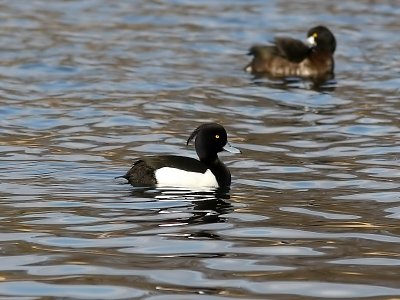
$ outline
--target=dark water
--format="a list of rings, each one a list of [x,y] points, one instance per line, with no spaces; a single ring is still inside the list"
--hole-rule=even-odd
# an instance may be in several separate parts
[[[0,2],[1,37],[0,60],[0,299],[147,299],[156,300],[197,299],[400,299],[400,68],[399,1],[118,1],[97,0],[75,1],[18,0]],[[193,146],[185,147],[187,137],[201,122],[218,121],[227,128],[232,144],[242,150],[242,155],[223,154],[222,159],[230,166],[234,181],[229,193],[215,193],[211,191],[136,190],[112,178],[124,173],[138,156],[157,153],[195,156]],[[241,70],[250,58],[244,55],[251,44],[265,42],[280,33],[303,39],[308,28],[321,23],[328,25],[338,39],[335,81],[319,88],[306,81],[284,83],[267,79],[255,79]]]

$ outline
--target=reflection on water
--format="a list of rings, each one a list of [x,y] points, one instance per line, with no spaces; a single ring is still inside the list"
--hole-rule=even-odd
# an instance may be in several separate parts
[[[7,1],[0,4],[2,18],[0,79],[0,294],[5,299],[71,298],[76,299],[306,299],[395,299],[400,297],[399,275],[400,211],[399,155],[400,151],[399,50],[398,20],[400,6],[393,0],[332,2],[302,1],[124,1],[47,1]],[[242,155],[221,154],[232,174],[231,190],[137,189],[113,179],[128,169],[134,160],[144,155],[171,154],[195,157],[193,146],[185,147],[186,138],[199,124],[214,121],[227,127],[230,141],[241,144]],[[335,79],[322,84],[298,79],[254,78],[242,70],[248,59],[245,53],[251,44],[268,42],[275,35],[300,36],[313,24],[328,24],[339,41],[335,56]]]
[[[230,198],[229,189],[225,188],[196,190],[190,190],[183,188],[159,188],[155,189],[143,188],[135,188],[132,192],[132,199],[140,199],[144,198],[150,201],[155,201],[159,204],[163,203],[167,203],[165,209],[161,209],[157,212],[163,215],[162,219],[170,222],[165,222],[159,226],[169,226],[191,224],[200,224],[225,222],[223,215],[235,211],[229,201]]]
[[[324,93],[333,92],[337,85],[337,81],[332,78],[308,79],[303,79],[296,77],[291,77],[279,78],[273,77],[266,75],[253,75],[252,80],[256,86],[263,86],[274,89],[285,89],[296,88],[309,90],[313,90],[320,93]]]

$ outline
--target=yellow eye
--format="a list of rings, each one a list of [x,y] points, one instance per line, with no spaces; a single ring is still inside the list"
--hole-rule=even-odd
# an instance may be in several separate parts
[[[319,37],[318,36],[318,34],[317,33],[313,33],[312,37],[313,36],[315,38]]]
[[[218,139],[219,139],[220,136],[219,135],[215,135],[215,138]]]

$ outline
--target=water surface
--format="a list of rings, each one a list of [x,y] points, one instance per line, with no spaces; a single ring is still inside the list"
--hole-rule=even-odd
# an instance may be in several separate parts
[[[0,295],[5,299],[139,299],[160,300],[191,299],[395,299],[400,297],[400,229],[400,108],[399,1],[393,1],[239,1],[109,1],[105,0],[65,1],[24,0],[0,3],[0,14],[2,22],[0,60],[0,207]],[[221,154],[234,176],[230,192],[136,189],[113,178],[126,172],[136,157],[149,154],[173,154],[195,156],[193,145],[185,147],[186,138],[200,123],[216,121],[226,126],[232,144],[243,151],[241,155]],[[321,23],[330,27],[338,39],[335,81],[318,87],[307,81],[282,82],[265,78],[253,78],[242,70],[251,57],[245,55],[250,45],[269,41],[277,34],[303,38],[309,28]]]

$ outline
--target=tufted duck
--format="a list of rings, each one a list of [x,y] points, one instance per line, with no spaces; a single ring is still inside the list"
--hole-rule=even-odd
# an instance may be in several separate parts
[[[334,61],[333,57],[336,47],[336,39],[330,30],[324,26],[320,25],[312,28],[308,31],[307,36],[308,45],[299,40],[285,37],[277,37],[272,45],[256,45],[251,47],[248,54],[253,56],[252,61],[245,67],[245,71],[255,74],[268,74],[277,77],[285,77],[292,76],[318,78],[333,74],[334,68]]]
[[[216,123],[207,123],[199,126],[190,136],[187,141],[187,146],[191,140],[195,138],[195,149],[200,160],[188,157],[170,155],[152,156],[142,158],[135,162],[129,171],[123,177],[129,181],[133,186],[149,186],[192,187],[228,187],[231,183],[231,175],[229,170],[218,157],[218,153],[224,150],[234,153],[240,153],[240,151],[229,144],[227,140],[227,133],[223,126]]]

